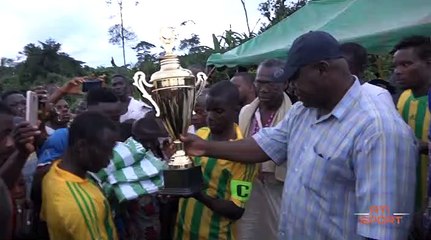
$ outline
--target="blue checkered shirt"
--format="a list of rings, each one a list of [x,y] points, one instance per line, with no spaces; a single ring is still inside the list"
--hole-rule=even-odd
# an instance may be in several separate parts
[[[375,216],[390,216],[394,213],[413,213],[416,178],[416,166],[419,159],[414,134],[397,113],[381,104],[371,95],[364,91],[356,80],[332,112],[319,118],[317,109],[304,107],[300,101],[291,108],[283,121],[273,128],[265,128],[252,137],[270,158],[278,164],[288,160],[288,168],[284,188],[278,239],[308,239],[312,240],[327,239],[362,239],[366,237],[376,239],[407,239],[411,217],[406,216],[397,224],[360,223],[356,213],[369,213],[372,206],[388,206],[390,213],[371,214]]]

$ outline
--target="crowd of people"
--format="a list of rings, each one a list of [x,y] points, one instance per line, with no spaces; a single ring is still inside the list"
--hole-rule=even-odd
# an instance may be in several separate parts
[[[39,123],[35,126],[26,121],[26,96],[20,91],[8,91],[1,95],[0,112],[0,239],[211,239],[239,239],[243,240],[266,239],[415,239],[431,239],[431,188],[429,171],[431,59],[431,37],[414,36],[401,40],[393,49],[393,73],[390,80],[364,78],[368,55],[365,48],[356,43],[340,43],[327,32],[312,31],[297,38],[289,51],[287,59],[268,59],[258,65],[255,75],[248,72],[238,72],[231,78],[213,83],[197,97],[189,130],[180,137],[195,165],[201,166],[205,189],[189,196],[172,196],[149,194],[121,203],[106,196],[94,174],[107,167],[115,154],[113,150],[117,143],[132,138],[159,159],[166,162],[174,152],[169,136],[150,105],[132,97],[133,85],[125,75],[114,75],[102,86],[86,92],[84,101],[72,112],[65,96],[80,93],[86,78],[76,77],[60,87],[34,87],[39,99]]]

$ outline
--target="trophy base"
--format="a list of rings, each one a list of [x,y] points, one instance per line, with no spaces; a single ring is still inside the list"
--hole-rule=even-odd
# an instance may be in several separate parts
[[[202,173],[201,166],[194,166],[194,167],[182,169],[168,169],[163,171],[164,181],[164,188],[158,194],[167,195],[190,196],[202,190],[204,186],[203,183],[203,178]]]

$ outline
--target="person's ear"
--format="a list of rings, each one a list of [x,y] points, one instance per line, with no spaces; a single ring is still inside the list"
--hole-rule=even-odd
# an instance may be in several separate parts
[[[285,83],[283,85],[283,91],[286,92],[287,92],[290,84],[290,81],[285,81]]]
[[[323,75],[328,73],[329,69],[329,67],[330,67],[328,62],[326,61],[320,61],[316,66],[319,71],[320,75]]]
[[[88,145],[87,141],[82,139],[80,139],[80,141],[79,139],[75,145],[74,150],[75,151],[81,156],[79,157],[83,157],[82,154],[83,154],[87,151]]]

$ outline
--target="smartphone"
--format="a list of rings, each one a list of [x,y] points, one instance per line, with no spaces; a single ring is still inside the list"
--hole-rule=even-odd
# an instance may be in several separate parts
[[[90,91],[94,89],[101,88],[102,86],[102,81],[97,79],[91,79],[89,80],[85,80],[82,85],[82,92],[86,92]]]
[[[38,125],[38,107],[39,103],[37,94],[36,93],[31,91],[27,91],[26,96],[26,115],[25,120],[29,122],[30,122],[31,125],[36,126]]]

